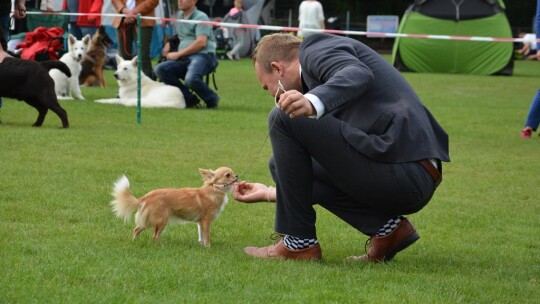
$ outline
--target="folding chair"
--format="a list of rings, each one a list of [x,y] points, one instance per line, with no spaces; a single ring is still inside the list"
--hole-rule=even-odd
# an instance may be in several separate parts
[[[210,77],[212,78],[212,82],[215,89],[217,91],[218,89],[215,78],[215,75],[217,68],[216,66],[210,73],[206,74],[205,79],[207,85],[209,85],[209,81]]]

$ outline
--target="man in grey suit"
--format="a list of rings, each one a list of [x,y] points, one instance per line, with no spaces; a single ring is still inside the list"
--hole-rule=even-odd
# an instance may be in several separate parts
[[[275,244],[265,247],[245,247],[247,255],[263,258],[298,259],[317,260],[323,258],[316,234],[316,215],[313,205],[319,204],[361,232],[369,236],[370,246],[365,255],[348,258],[369,262],[389,261],[400,251],[414,243],[419,237],[414,227],[403,215],[418,212],[429,202],[442,178],[442,161],[449,161],[448,136],[399,72],[374,51],[356,40],[334,35],[314,34],[301,41],[290,34],[272,34],[262,38],[252,54],[256,74],[263,88],[275,96],[277,107],[270,113],[269,124],[273,155],[270,160],[270,170],[277,188],[255,183],[240,182],[235,187],[234,198],[241,202],[276,201],[275,231],[282,235]]]

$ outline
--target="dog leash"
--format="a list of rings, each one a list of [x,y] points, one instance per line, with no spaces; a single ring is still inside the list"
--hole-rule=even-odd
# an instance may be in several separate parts
[[[212,184],[213,187],[221,191],[223,191],[222,189],[227,186],[231,185],[235,183],[239,180],[239,176],[235,176],[237,177],[232,181],[228,183],[220,184]],[[221,188],[221,189],[219,188],[220,186]]]
[[[130,48],[127,45],[126,36],[126,32],[128,29],[128,27],[133,27],[133,25],[127,25],[123,22],[124,20],[124,18],[123,17],[121,22],[120,29],[121,34],[122,32],[123,42],[124,42],[122,47],[124,48],[124,51],[127,56],[132,57],[133,55],[132,51],[127,50]],[[138,28],[135,24],[134,28],[136,35],[138,32]]]
[[[259,157],[261,152],[268,140],[270,135],[270,131],[271,131],[277,119],[278,114],[277,112],[274,116],[272,123],[269,128],[268,134],[266,136],[263,142],[258,151],[250,162],[248,166],[238,175],[239,177],[244,175],[245,172],[252,167],[257,158]],[[274,96],[275,107],[280,108],[278,104],[277,97],[278,94],[280,90],[284,92],[286,92],[286,91],[279,79],[278,82],[278,87]]]

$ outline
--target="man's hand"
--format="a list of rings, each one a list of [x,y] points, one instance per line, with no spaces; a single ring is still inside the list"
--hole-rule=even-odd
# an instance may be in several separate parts
[[[26,17],[26,13],[25,0],[17,0],[15,1],[14,12],[14,17],[17,19],[21,19]]]
[[[121,13],[122,13],[125,15],[124,19],[124,23],[129,24],[135,23],[136,21],[136,14],[133,13],[133,11],[126,8],[124,8]]]
[[[301,92],[294,90],[290,90],[281,94],[280,99],[279,97],[278,105],[282,111],[283,111],[292,119],[302,116],[309,116],[316,115],[316,112],[312,104]]]
[[[269,187],[265,185],[258,183],[249,183],[242,181],[243,182],[236,183],[233,190],[233,195],[234,199],[240,202],[250,203],[259,202],[275,201],[275,188]]]
[[[164,56],[168,59],[166,60],[171,60],[173,61],[177,60],[181,57],[180,54],[182,53],[178,52],[169,52]]]

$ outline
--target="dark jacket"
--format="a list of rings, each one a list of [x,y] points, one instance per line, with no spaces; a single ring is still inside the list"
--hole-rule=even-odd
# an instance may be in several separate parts
[[[302,70],[302,79],[304,87],[304,94],[309,92],[319,97],[325,106],[325,115],[332,115],[342,121],[342,134],[346,141],[359,152],[375,160],[392,163],[414,161],[431,158],[436,158],[442,161],[449,161],[448,136],[428,110],[424,107],[416,93],[398,71],[370,48],[356,40],[335,35],[321,34],[313,34],[304,39],[300,47],[299,58]]]

